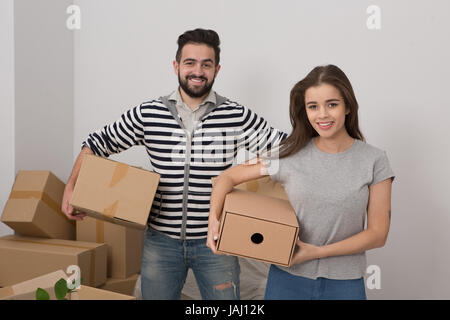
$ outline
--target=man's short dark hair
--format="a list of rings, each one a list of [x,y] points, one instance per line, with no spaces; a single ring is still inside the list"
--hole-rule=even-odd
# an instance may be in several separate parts
[[[210,47],[214,49],[215,53],[215,65],[217,66],[220,61],[220,40],[218,34],[213,30],[209,30],[197,28],[198,29],[187,31],[179,36],[177,43],[178,43],[178,49],[176,55],[176,61],[180,64],[181,54],[182,49],[187,43],[201,44],[205,44]]]

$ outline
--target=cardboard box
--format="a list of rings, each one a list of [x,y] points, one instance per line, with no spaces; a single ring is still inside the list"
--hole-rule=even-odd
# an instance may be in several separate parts
[[[16,177],[9,199],[6,204],[2,216],[1,221],[6,224],[18,233],[25,236],[75,240],[75,225],[74,221],[68,219],[65,214],[61,211],[61,206],[65,184],[49,171],[20,171]]]
[[[99,286],[106,282],[107,260],[107,245],[85,242],[64,240],[23,237],[12,235],[0,237],[0,286],[9,286],[59,269],[66,270],[69,265],[76,265],[80,267],[81,271],[82,284],[93,286]]]
[[[100,289],[81,285],[81,288],[70,294],[70,300],[136,300],[136,297],[122,294],[110,291]]]
[[[113,278],[127,278],[139,272],[141,267],[144,231],[139,229],[126,227],[101,220],[86,217],[81,221],[77,221],[77,240],[100,243],[104,243],[108,245],[108,267],[107,276]]]
[[[130,166],[122,163],[91,155],[85,155],[81,167],[70,203],[73,207],[79,211],[84,212],[91,217],[126,226],[141,229],[145,229],[150,211],[159,181],[159,174],[146,170]]]
[[[66,300],[136,300],[135,296],[131,296],[109,291],[87,286],[81,285],[79,289],[74,290],[66,295]],[[0,300],[36,300],[36,294],[37,286],[35,289],[24,293],[18,294],[4,298],[0,298]],[[54,291],[53,287],[49,286],[50,287],[40,287],[48,292],[51,300],[57,300]]]
[[[298,221],[293,208],[287,200],[269,196],[271,187],[275,190],[274,195],[285,197],[285,192],[280,192],[280,185],[275,184],[266,176],[265,180],[255,181],[252,185],[258,184],[262,186],[260,190],[265,193],[252,192],[235,189],[226,196],[222,213],[217,248],[219,252],[258,260],[283,266],[289,266],[294,251],[299,229]],[[238,188],[247,188],[246,184]]]
[[[99,287],[99,289],[106,290],[110,291],[127,295],[133,296],[137,280],[139,278],[139,274],[136,274],[132,276],[125,279],[122,279],[108,278],[105,284]]]
[[[36,300],[36,291],[39,287],[49,292],[50,300],[57,300],[54,291],[54,286],[57,281],[62,278],[67,280],[67,275],[61,270],[57,270],[57,271],[29,280],[4,288],[0,289],[0,300]],[[79,289],[76,289],[72,292],[66,295],[67,300],[135,300],[135,296],[115,293],[110,291],[95,288],[87,286],[81,285]]]
[[[56,282],[62,278],[67,279],[67,275],[61,270],[57,270],[57,271],[47,274],[16,284],[4,288],[0,288],[0,300],[4,300],[15,299],[15,297],[20,295],[32,293],[35,295],[37,288],[50,288],[47,291],[51,297],[55,298],[54,291],[54,286]],[[33,299],[35,298],[33,295]]]

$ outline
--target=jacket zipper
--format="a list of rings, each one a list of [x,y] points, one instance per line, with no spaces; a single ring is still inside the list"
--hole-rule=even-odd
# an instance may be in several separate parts
[[[184,176],[183,200],[182,205],[182,223],[180,235],[182,241],[186,240],[186,235],[187,215],[187,211],[189,191],[189,174],[190,170],[191,152],[191,147],[193,131],[191,134],[185,128],[186,138],[186,153],[185,157]]]

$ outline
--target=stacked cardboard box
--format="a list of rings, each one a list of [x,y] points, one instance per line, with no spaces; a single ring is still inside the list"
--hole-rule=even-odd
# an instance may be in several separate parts
[[[11,235],[0,238],[0,255],[2,258],[0,261],[0,286],[6,286],[34,278],[46,273],[59,269],[65,270],[71,265],[76,265],[80,267],[81,271],[82,283],[91,286],[99,286],[106,282],[107,258],[107,245],[94,243],[69,240],[36,238]]]
[[[138,229],[127,227],[88,217],[86,217],[81,221],[77,221],[77,241],[87,241],[97,243],[104,243],[108,245],[108,269],[107,273],[108,277],[113,278],[125,279],[135,274],[139,273],[141,264],[141,259],[143,244],[144,231]]]
[[[127,227],[97,219],[86,217],[81,221],[77,221],[77,240],[104,243],[108,245],[108,265],[107,272],[108,278],[105,284],[100,287],[101,289],[108,290],[124,294],[132,295],[134,291],[134,287],[140,271],[143,243],[144,231],[135,228]]]
[[[159,182],[159,175],[143,169],[125,165],[118,162],[94,156],[86,156],[81,167],[70,204],[75,208],[86,213],[89,217],[77,222],[77,240],[88,241],[108,244],[108,281],[102,288],[123,293],[129,293],[134,291],[134,287],[140,271],[144,232],[157,186]]]
[[[40,237],[60,239],[75,240],[75,225],[74,221],[68,219],[61,210],[61,205],[65,184],[52,173],[49,171],[20,171],[16,177],[10,196],[5,206],[2,216],[1,221],[8,225],[19,234],[36,237]]]
[[[0,287],[4,286],[8,287],[58,269],[66,270],[69,265],[76,265],[80,267],[83,287],[72,299],[97,299],[101,293],[104,299],[115,299],[112,291],[133,294],[134,288],[140,268],[144,231],[159,179],[158,174],[113,161],[93,156],[85,156],[77,183],[70,203],[77,209],[97,219],[87,217],[75,226],[74,222],[66,218],[60,209],[64,185],[50,172],[19,172],[9,200],[1,219],[16,231],[16,235],[0,238]],[[101,286],[109,291],[91,288]],[[103,292],[109,292],[113,295],[107,295]],[[67,228],[64,223],[72,227]]]

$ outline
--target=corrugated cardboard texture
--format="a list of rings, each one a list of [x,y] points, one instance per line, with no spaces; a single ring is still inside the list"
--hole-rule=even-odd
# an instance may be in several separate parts
[[[132,276],[140,271],[142,254],[144,231],[133,228],[130,228],[89,217],[85,217],[82,221],[77,221],[77,240],[100,243],[106,243],[108,246],[108,277],[115,278],[119,278],[123,279]]]
[[[99,286],[106,281],[107,259],[107,245],[85,242],[67,240],[47,239],[13,236],[0,237],[0,286],[9,286],[26,280],[31,279],[58,269],[66,270],[69,265],[78,265],[81,270],[82,283],[94,286]]]
[[[153,172],[137,168],[118,162],[91,155],[85,155],[70,203],[73,207],[80,211],[84,212],[94,218],[101,219],[110,222],[141,229],[145,228],[159,180],[159,175]]]
[[[61,210],[61,205],[65,184],[49,171],[20,171],[17,176],[8,201],[5,206],[1,220],[21,235],[39,237],[73,240],[75,239],[75,223],[67,218]]]

